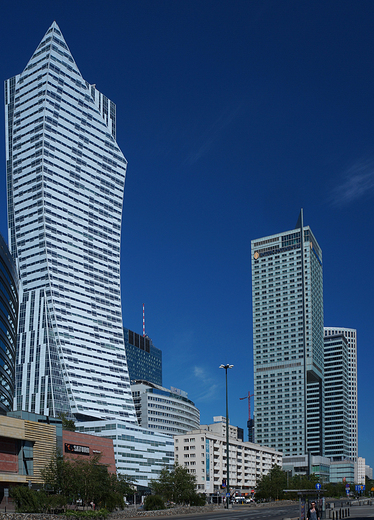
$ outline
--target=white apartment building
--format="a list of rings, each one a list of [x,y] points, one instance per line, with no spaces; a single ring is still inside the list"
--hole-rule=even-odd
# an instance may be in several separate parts
[[[182,435],[178,435],[174,437],[175,462],[188,468],[189,472],[197,477],[197,490],[211,496],[219,494],[224,495],[227,491],[221,488],[222,482],[227,476],[226,437],[205,429],[197,429]],[[267,473],[276,464],[282,467],[282,454],[274,449],[230,438],[229,445],[229,460],[230,492],[248,493],[255,487],[257,480]]]
[[[214,416],[213,419],[214,423],[205,425],[200,425],[200,429],[206,429],[226,438],[226,418],[223,416]],[[239,440],[243,441],[243,430],[235,426],[229,424],[229,438],[232,439]]]
[[[327,337],[334,335],[341,334],[345,337],[348,343],[348,374],[349,394],[347,404],[349,411],[349,457],[356,462],[358,455],[358,418],[357,375],[357,333],[356,329],[340,327],[324,327],[324,336]]]
[[[360,485],[365,485],[366,466],[366,462],[365,458],[361,457],[358,457],[357,462],[357,484]]]

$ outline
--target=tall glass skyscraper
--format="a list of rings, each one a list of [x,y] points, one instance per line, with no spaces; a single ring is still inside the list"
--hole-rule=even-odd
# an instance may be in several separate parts
[[[23,289],[21,300],[16,371],[15,409],[50,415],[65,412],[81,420],[121,418],[129,423],[137,423],[130,387],[123,336],[120,287],[120,239],[123,196],[127,163],[116,141],[116,106],[83,78],[55,21],[45,35],[23,72],[5,82],[7,187],[9,242],[12,255],[18,261]]]
[[[302,210],[295,229],[252,241],[253,341],[254,365],[254,396],[255,442],[276,448],[286,456],[309,454],[322,455],[324,443],[323,357],[324,352],[323,337],[323,299],[322,252],[310,228],[303,225]]]
[[[324,455],[335,461],[344,460],[350,458],[350,421],[349,386],[349,352],[348,341],[343,334],[334,334],[332,335],[326,335],[324,339],[324,375],[325,397],[325,451]]]
[[[349,430],[349,458],[356,462],[358,459],[358,399],[357,376],[357,333],[356,329],[340,327],[324,327],[325,342],[330,336],[337,335],[343,335],[347,341],[348,347],[348,357],[347,361],[348,379],[348,395],[347,404],[349,412],[349,422],[348,426]],[[342,378],[340,377],[335,381],[340,382]]]
[[[147,336],[140,335],[124,327],[124,336],[126,355],[130,380],[131,383],[136,380],[142,380],[162,386],[162,351],[154,346],[151,339]]]

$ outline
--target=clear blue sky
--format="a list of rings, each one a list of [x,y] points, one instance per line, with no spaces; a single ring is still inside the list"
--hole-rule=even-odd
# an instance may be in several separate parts
[[[53,20],[57,21],[84,78],[117,103],[117,140],[129,162],[125,191],[122,239],[122,297],[124,325],[136,331],[142,331],[142,303],[146,305],[146,329],[156,346],[163,350],[163,383],[184,389],[201,410],[201,422],[211,422],[213,415],[225,415],[224,371],[217,368],[222,362],[235,364],[229,375],[230,423],[246,428],[248,402],[238,400],[253,391],[250,240],[293,228],[301,208],[323,251],[325,325],[358,328],[359,419],[359,453],[374,468],[372,398],[374,358],[373,340],[374,166],[374,5],[373,1],[278,0],[202,0],[16,1],[1,4],[0,31],[0,76],[3,80],[21,72]],[[0,148],[0,230],[6,236],[5,161],[3,144]],[[4,143],[4,125],[0,125],[0,141]]]

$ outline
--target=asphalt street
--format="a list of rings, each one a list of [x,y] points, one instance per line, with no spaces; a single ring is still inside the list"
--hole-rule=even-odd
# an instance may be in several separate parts
[[[263,506],[259,507],[253,506],[246,506],[234,505],[234,507],[228,510],[222,509],[211,512],[194,514],[172,516],[170,520],[185,520],[189,518],[192,520],[252,520],[277,520],[294,519],[299,518],[299,505],[283,506],[278,507],[274,506],[270,507]],[[345,517],[349,520],[368,519],[374,518],[374,506],[351,506],[349,509],[349,516]],[[328,510],[323,515],[322,520],[330,518]],[[157,518],[163,518],[161,516]]]

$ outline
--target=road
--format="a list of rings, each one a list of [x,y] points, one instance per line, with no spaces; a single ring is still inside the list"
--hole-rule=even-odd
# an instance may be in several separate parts
[[[221,509],[212,512],[173,516],[165,518],[170,518],[170,520],[188,520],[189,517],[192,520],[223,520],[227,519],[232,520],[282,520],[286,518],[297,518],[299,515],[299,505],[289,506],[272,507],[260,506],[262,507],[239,505],[235,505],[231,510]]]
[[[299,505],[294,505],[270,506],[272,507],[265,506],[257,507],[255,506],[236,505],[230,510],[220,509],[212,512],[173,516],[169,517],[152,517],[154,518],[176,520],[239,520],[275,520],[294,519],[299,518]],[[351,506],[348,520],[355,520],[370,519],[374,518],[374,506]],[[324,513],[322,520],[328,519],[328,510],[327,517]]]

